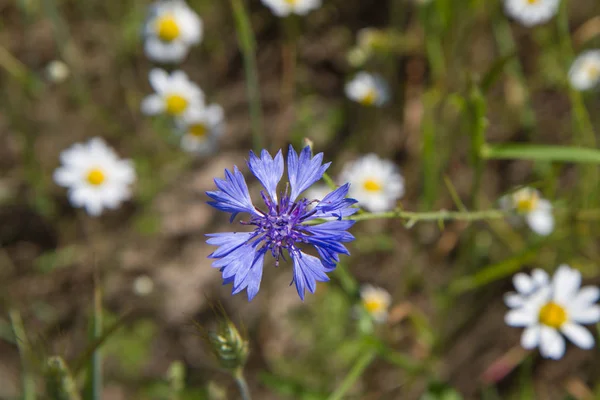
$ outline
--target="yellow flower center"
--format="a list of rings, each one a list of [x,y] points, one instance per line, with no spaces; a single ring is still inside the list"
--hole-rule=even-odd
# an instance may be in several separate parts
[[[166,15],[157,19],[155,28],[157,36],[162,40],[166,42],[170,42],[178,38],[180,34],[180,29],[175,18],[171,15]]]
[[[188,105],[188,100],[183,97],[176,94],[172,94],[167,96],[165,100],[166,102],[166,113],[173,115],[179,115],[183,113],[186,109]]]
[[[205,137],[208,131],[208,129],[205,124],[199,123],[195,124],[193,124],[189,126],[188,131],[191,135],[197,138],[201,138]]]
[[[297,4],[298,0],[284,0],[287,4],[291,6],[295,6]]]
[[[363,105],[366,106],[371,106],[376,102],[377,98],[377,92],[373,89],[369,89],[365,95],[361,98],[359,102]]]
[[[588,76],[590,80],[595,80],[599,78],[600,76],[600,68],[598,65],[592,64],[588,66],[586,70]]]
[[[90,170],[87,175],[87,179],[88,183],[92,185],[97,186],[101,185],[105,180],[105,176],[104,172],[100,169],[99,168],[95,168],[91,170]]]
[[[363,184],[364,189],[369,192],[377,192],[381,191],[382,187],[382,186],[378,181],[371,179],[367,179]]]
[[[566,310],[561,306],[553,302],[549,302],[543,306],[540,310],[539,315],[539,322],[547,326],[557,329],[561,327],[567,320],[568,318]]]
[[[516,209],[519,213],[528,213],[536,210],[538,204],[539,196],[534,190],[530,192],[519,192],[515,193],[514,197],[514,201]]]
[[[386,307],[384,303],[379,299],[375,298],[367,298],[369,299],[364,299],[363,302],[365,309],[371,314],[378,313],[384,311],[385,311]]]
[[[532,5],[536,4],[541,0],[527,0],[528,4]]]

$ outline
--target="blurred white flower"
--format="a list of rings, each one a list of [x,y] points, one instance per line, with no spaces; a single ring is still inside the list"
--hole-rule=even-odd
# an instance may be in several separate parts
[[[525,328],[521,337],[521,345],[526,349],[531,349],[539,347],[541,355],[546,358],[559,359],[565,354],[565,341],[561,333],[577,346],[584,349],[591,349],[594,345],[594,336],[581,324],[593,324],[600,321],[600,306],[594,303],[600,298],[600,288],[589,286],[580,289],[582,274],[566,265],[561,265],[554,275],[551,284],[544,285],[527,298],[522,305],[514,308],[506,314],[505,321],[509,326]]]
[[[206,107],[196,107],[191,109],[176,121],[179,128],[183,134],[181,141],[181,146],[184,151],[200,155],[204,155],[213,151],[217,145],[217,139],[222,135],[224,128],[224,112],[221,106],[213,104]]]
[[[60,157],[62,165],[54,171],[54,180],[58,185],[69,188],[69,200],[74,207],[84,207],[89,215],[97,216],[101,214],[104,208],[115,209],[125,200],[131,196],[130,186],[135,180],[135,171],[131,161],[119,159],[115,152],[100,138],[94,138],[83,144],[76,144],[61,153]]]
[[[554,229],[554,218],[552,212],[552,204],[547,200],[540,197],[540,193],[534,188],[524,187],[511,194],[504,196],[500,199],[500,204],[503,209],[507,210],[514,211],[519,215],[524,217],[529,227],[538,234],[543,235],[549,235]]]
[[[361,286],[360,293],[361,301],[364,308],[375,321],[381,323],[385,322],[388,317],[388,310],[391,304],[391,295],[385,289],[368,284]]]
[[[162,69],[152,69],[149,74],[149,82],[156,93],[146,97],[142,102],[141,107],[142,112],[147,115],[153,115],[165,113],[174,117],[182,117],[187,111],[198,108],[204,108],[204,94],[200,88],[188,78],[184,72],[179,70],[172,72],[170,75]]]
[[[350,182],[350,187],[348,197],[358,200],[358,205],[372,212],[380,212],[395,209],[396,201],[404,195],[404,179],[398,171],[397,167],[390,161],[381,159],[375,154],[371,153],[364,156],[353,162],[346,164],[340,176],[340,183]]]
[[[145,26],[145,52],[148,58],[154,61],[169,63],[177,63],[181,61],[186,57],[191,46],[200,43],[202,36],[203,27],[202,22],[198,15],[182,0],[167,0],[157,2],[150,7],[150,15]]]
[[[539,24],[545,23],[557,14],[561,0],[504,0],[504,7],[507,14],[525,26],[530,27]]]
[[[517,292],[509,292],[505,294],[504,299],[505,304],[510,308],[522,307],[529,296],[530,296],[543,287],[549,284],[549,276],[543,269],[534,269],[530,275],[521,272],[514,275],[513,278],[513,284]]]
[[[573,63],[569,71],[569,79],[572,86],[574,88],[582,91],[591,89],[599,83],[600,79],[600,50],[588,50],[578,56]]]
[[[300,15],[306,15],[312,10],[319,8],[321,5],[321,0],[262,0],[262,3],[266,6],[271,9],[274,14],[280,17],[284,17],[289,15],[293,13]]]
[[[48,78],[51,82],[57,83],[61,83],[65,81],[70,75],[70,70],[67,64],[60,60],[52,60],[46,67],[46,74]]]
[[[134,281],[132,286],[133,292],[137,295],[141,297],[151,294],[154,289],[154,282],[150,276],[146,275],[141,275],[136,277]]]
[[[383,106],[389,99],[389,89],[387,84],[381,76],[364,72],[360,72],[349,82],[345,85],[345,91],[348,98],[365,106]]]

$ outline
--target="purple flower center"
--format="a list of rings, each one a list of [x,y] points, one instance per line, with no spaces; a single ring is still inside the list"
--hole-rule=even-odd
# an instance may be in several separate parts
[[[246,225],[252,225],[256,226],[254,236],[258,243],[263,242],[266,251],[270,250],[273,256],[276,260],[276,266],[278,266],[280,257],[284,257],[283,252],[284,249],[291,253],[296,253],[300,251],[296,244],[299,242],[308,243],[307,235],[303,226],[302,222],[315,213],[307,209],[312,202],[304,198],[292,203],[287,193],[282,196],[279,202],[275,203],[261,191],[262,197],[268,209],[268,213],[259,210],[260,216],[253,216],[250,222],[243,223]]]

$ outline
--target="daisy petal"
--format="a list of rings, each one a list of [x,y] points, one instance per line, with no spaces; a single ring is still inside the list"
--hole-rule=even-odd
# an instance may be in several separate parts
[[[535,325],[527,328],[524,330],[521,336],[521,346],[525,349],[529,350],[534,348],[538,346],[540,339],[540,326]]]
[[[560,329],[563,334],[573,343],[577,346],[583,349],[589,349],[593,348],[595,342],[593,336],[587,329],[580,325],[573,323],[565,323]]]
[[[561,358],[564,354],[565,350],[565,341],[563,337],[554,329],[546,326],[541,326],[540,339],[540,352],[543,357],[557,360]]]

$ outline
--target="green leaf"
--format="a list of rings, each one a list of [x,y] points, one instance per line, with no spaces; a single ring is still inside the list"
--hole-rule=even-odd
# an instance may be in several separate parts
[[[517,55],[515,51],[513,51],[508,54],[504,56],[499,59],[493,64],[489,70],[483,77],[480,82],[480,88],[483,93],[487,93],[497,80],[501,78],[507,64]]]
[[[523,144],[508,143],[504,144],[485,145],[481,149],[481,156],[485,159],[519,159],[535,161],[567,162],[574,163],[591,163],[600,164],[600,150],[590,148],[548,145],[537,145]]]

